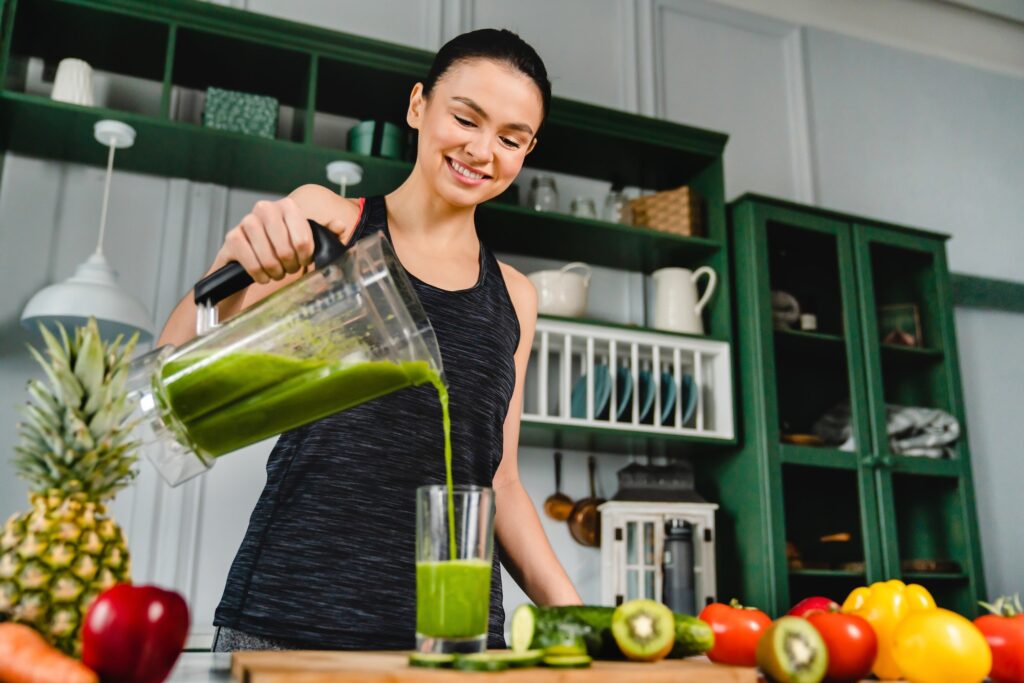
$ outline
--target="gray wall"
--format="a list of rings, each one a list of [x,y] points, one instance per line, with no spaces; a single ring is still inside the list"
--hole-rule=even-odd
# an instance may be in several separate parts
[[[235,6],[430,49],[462,30],[489,24],[517,29],[547,60],[557,94],[731,133],[725,161],[728,196],[757,191],[949,232],[952,268],[973,274],[1024,280],[1020,265],[1023,167],[1024,76],[1001,74],[733,8],[699,0],[526,0],[513,4],[487,0],[344,0],[237,0]],[[22,401],[24,380],[36,373],[23,349],[28,336],[17,326],[17,316],[31,294],[46,283],[64,278],[93,248],[102,178],[101,170],[6,155],[0,191],[0,450],[9,454],[15,442],[16,405]],[[261,485],[268,443],[224,459],[209,476],[174,491],[162,487],[146,466],[138,483],[119,498],[114,511],[130,536],[137,581],[157,581],[185,591],[194,609],[194,645],[204,642],[225,575]],[[957,319],[990,594],[1018,591],[1024,566],[1017,531],[1022,519],[1011,489],[1021,472],[1019,421],[1012,395],[1022,379],[1021,316],[959,310]],[[222,234],[256,201],[255,193],[119,172],[114,181],[106,252],[126,285],[141,297],[159,322],[205,266]],[[573,544],[564,526],[543,521],[556,551],[586,600],[598,598],[599,553]],[[595,314],[625,321],[642,321],[638,278],[603,270],[594,286],[620,297],[595,297]],[[524,448],[520,455],[522,480],[538,505],[553,489],[550,451]],[[0,517],[25,507],[24,486],[0,463]],[[586,495],[584,453],[566,453],[566,490],[573,498]],[[600,493],[612,494],[622,457],[600,456]],[[564,181],[563,195],[604,192],[602,185]],[[511,607],[526,599],[506,576],[506,606]],[[528,271],[542,264],[510,259]]]

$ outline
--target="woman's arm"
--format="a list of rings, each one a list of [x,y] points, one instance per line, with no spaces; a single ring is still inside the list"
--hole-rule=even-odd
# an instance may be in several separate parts
[[[539,605],[558,605],[581,604],[581,599],[555,554],[546,536],[535,508],[519,477],[517,455],[526,368],[534,336],[537,314],[536,293],[532,284],[525,276],[503,263],[502,271],[520,323],[521,337],[515,356],[516,376],[515,387],[504,425],[504,445],[502,459],[492,483],[496,498],[495,532],[502,551],[502,563],[530,599]]]
[[[358,201],[344,199],[325,187],[309,184],[298,188],[283,199],[272,202],[265,200],[259,201],[237,226],[228,231],[223,244],[206,275],[210,274],[231,261],[238,261],[256,281],[246,289],[227,298],[218,304],[220,321],[225,321],[303,275],[307,270],[304,265],[312,256],[312,237],[305,219],[313,219],[334,232],[344,243],[350,239],[359,217]],[[173,310],[158,339],[156,347],[169,343],[179,346],[195,336],[196,308],[191,290]],[[301,231],[307,241],[300,245],[300,238],[293,236]]]

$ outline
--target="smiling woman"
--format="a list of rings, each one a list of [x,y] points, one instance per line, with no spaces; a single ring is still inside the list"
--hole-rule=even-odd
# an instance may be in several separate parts
[[[475,207],[508,189],[537,143],[551,97],[545,66],[536,52],[513,32],[485,29],[456,37],[439,51],[427,77],[410,92],[406,122],[418,132],[417,160],[409,177],[389,195],[349,201],[322,187],[306,184],[281,200],[260,202],[229,232],[211,270],[237,260],[257,283],[220,305],[223,320],[297,278],[310,267],[311,238],[307,218],[320,222],[347,242],[381,231],[391,242],[435,330],[449,389],[454,483],[494,488],[496,551],[490,574],[488,646],[504,646],[499,560],[534,602],[543,605],[580,603],[579,597],[553,552],[518,474],[517,449],[525,372],[536,324],[536,293],[526,277],[498,260],[476,237]],[[214,622],[220,628],[214,649],[409,649],[416,633],[415,492],[418,486],[444,483],[443,442],[437,393],[430,387],[417,387],[393,393],[282,435],[268,459],[266,484],[232,566]],[[160,340],[180,343],[191,336],[192,297],[187,295],[169,319]]]

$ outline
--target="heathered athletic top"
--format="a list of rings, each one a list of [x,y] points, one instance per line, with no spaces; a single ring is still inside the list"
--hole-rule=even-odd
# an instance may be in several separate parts
[[[213,624],[268,637],[282,638],[313,648],[350,649],[411,649],[415,639],[415,488],[445,482],[441,410],[435,388],[425,385],[397,391],[282,435],[268,458],[266,483],[230,572]],[[439,289],[408,275],[436,333],[450,394],[454,483],[490,486],[503,452],[503,425],[515,383],[514,353],[520,338],[519,323],[495,256],[481,245],[478,282],[471,288],[455,291]],[[490,604],[489,647],[504,647],[498,549],[495,543]],[[384,197],[366,199],[353,240],[380,230],[390,239]]]

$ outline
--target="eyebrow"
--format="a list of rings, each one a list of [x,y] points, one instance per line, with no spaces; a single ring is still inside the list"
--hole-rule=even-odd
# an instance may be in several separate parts
[[[489,119],[488,115],[482,107],[472,99],[458,96],[453,96],[453,100],[464,104],[470,108],[484,119]],[[530,126],[524,123],[511,123],[506,125],[507,128],[519,131],[532,136],[534,132]]]

